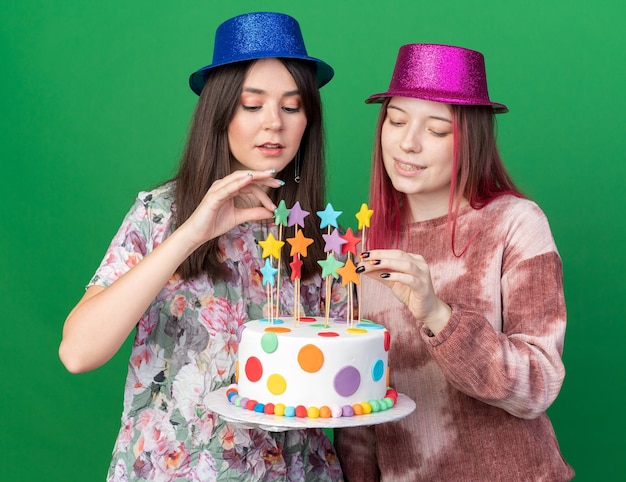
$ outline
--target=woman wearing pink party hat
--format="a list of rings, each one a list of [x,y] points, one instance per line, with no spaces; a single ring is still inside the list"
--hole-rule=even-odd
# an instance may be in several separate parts
[[[546,411],[559,394],[565,374],[562,357],[566,321],[561,262],[547,219],[539,207],[520,193],[506,171],[499,155],[494,130],[495,114],[508,112],[507,107],[489,99],[483,54],[475,51],[447,45],[412,44],[401,47],[388,91],[370,96],[366,103],[383,103],[377,124],[369,204],[375,212],[369,233],[370,243],[356,272],[365,273],[362,284],[363,316],[386,325],[394,341],[390,352],[391,386],[415,400],[418,409],[401,421],[369,427],[337,430],[335,439],[346,481],[567,481],[575,472],[563,459]],[[380,282],[387,287],[386,296],[380,296]]]

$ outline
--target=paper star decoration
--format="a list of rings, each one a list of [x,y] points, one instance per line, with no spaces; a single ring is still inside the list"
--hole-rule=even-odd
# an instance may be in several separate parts
[[[300,279],[301,277],[301,268],[303,264],[301,260],[297,255],[290,264],[291,270],[291,280]]]
[[[268,257],[265,263],[264,267],[260,269],[263,276],[263,286],[266,286],[269,282],[273,287],[275,284],[275,276],[278,271],[277,269],[273,267]]]
[[[279,241],[275,239],[272,233],[270,233],[265,241],[259,241],[259,245],[263,248],[262,254],[262,258],[267,258],[268,256],[272,256],[277,259],[280,258],[280,250],[284,244],[284,241]]]
[[[317,262],[322,268],[322,277],[333,276],[336,280],[339,276],[336,271],[340,267],[344,266],[344,263],[340,262],[335,258],[333,253],[330,253],[326,260],[321,260]]]
[[[284,200],[281,200],[276,210],[274,210],[275,217],[275,221],[276,225],[280,225],[287,226],[288,218],[290,211],[286,206]]]
[[[373,210],[368,209],[367,203],[362,203],[360,210],[355,216],[358,221],[358,229],[362,229],[364,227],[370,227],[370,219],[373,214]]]
[[[359,277],[356,271],[356,267],[350,257],[342,268],[337,269],[337,273],[342,277],[342,285],[344,286],[350,282],[352,282],[357,285],[359,284]]]
[[[356,247],[361,241],[360,237],[355,236],[351,228],[348,228],[346,232],[342,237],[346,243],[342,245],[342,254],[345,254],[349,252],[356,256],[357,252]]]
[[[330,234],[323,234],[322,236],[326,243],[324,250],[326,252],[334,251],[336,254],[340,255],[342,251],[342,247],[347,241],[340,236],[338,229],[334,229]]]
[[[301,209],[299,201],[297,201],[290,211],[289,216],[288,226],[292,226],[296,224],[301,225],[299,226],[304,227],[304,218],[310,213]]]
[[[338,228],[337,219],[342,213],[342,211],[335,211],[332,204],[328,203],[324,211],[317,211],[317,215],[321,218],[320,227],[322,229],[330,225],[336,228]]]
[[[308,246],[314,242],[313,239],[305,237],[302,230],[298,230],[295,236],[291,238],[287,238],[287,242],[292,246],[290,254],[292,256],[299,254],[304,257],[308,256],[307,255],[307,250]]]

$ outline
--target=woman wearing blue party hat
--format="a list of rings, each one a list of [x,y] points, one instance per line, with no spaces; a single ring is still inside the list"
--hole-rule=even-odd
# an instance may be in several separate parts
[[[225,422],[208,408],[205,400],[210,393],[230,384],[235,371],[238,327],[247,320],[264,316],[266,299],[259,272],[263,264],[257,243],[276,228],[269,221],[280,198],[290,205],[298,201],[307,212],[323,209],[324,150],[319,89],[334,76],[331,66],[307,54],[298,22],[288,15],[260,11],[231,18],[217,28],[212,63],[190,75],[190,87],[199,97],[177,177],[152,190],[138,195],[83,296],[65,322],[59,356],[70,372],[88,372],[104,364],[117,352],[131,332],[135,332],[128,368],[121,427],[106,480],[110,481],[315,480],[339,480],[343,477],[332,445],[321,429],[272,433]],[[311,252],[303,269],[301,304],[308,315],[319,315],[325,289],[315,261],[322,255]],[[345,308],[343,289],[338,285],[333,287],[333,314],[340,315]],[[293,284],[286,279],[280,294],[283,307],[293,306]]]

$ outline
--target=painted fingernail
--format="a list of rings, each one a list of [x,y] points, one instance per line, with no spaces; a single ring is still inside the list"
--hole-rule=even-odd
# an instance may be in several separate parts
[[[370,264],[374,265],[378,265],[381,264],[381,260],[369,260]]]
[[[280,186],[284,186],[285,185],[285,181],[281,180],[276,180],[279,182]]]
[[[382,273],[380,276],[381,278],[386,279],[390,277],[390,273]]]
[[[274,169],[270,169],[265,172],[267,172],[273,174],[277,171]]]
[[[370,255],[370,253],[366,251],[367,252],[363,252],[360,254],[360,258],[365,259],[369,257]]]
[[[358,273],[359,274],[364,272],[365,271],[365,267],[364,266],[360,266],[356,269],[356,273]]]

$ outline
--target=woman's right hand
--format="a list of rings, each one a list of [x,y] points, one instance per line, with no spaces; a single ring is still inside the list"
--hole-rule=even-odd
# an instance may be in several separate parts
[[[210,187],[203,199],[194,212],[179,229],[187,232],[196,247],[227,232],[234,227],[245,222],[261,220],[271,218],[276,207],[267,194],[266,189],[282,187],[283,182],[274,178],[274,170],[266,171],[236,171],[217,181]]]
[[[281,187],[282,182],[273,178],[273,171],[236,171],[214,183],[189,219],[139,262],[107,288],[91,286],[66,319],[63,330],[63,337],[59,350],[60,358],[68,370],[75,373],[92,370],[104,364],[118,351],[145,311],[185,259],[202,244],[228,231],[238,224],[270,218],[276,208],[266,193],[267,188]]]

